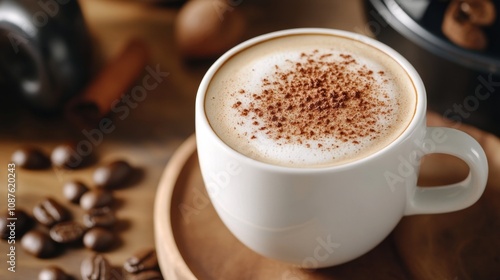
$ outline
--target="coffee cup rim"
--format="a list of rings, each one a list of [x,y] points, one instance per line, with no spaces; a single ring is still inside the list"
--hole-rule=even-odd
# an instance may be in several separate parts
[[[427,104],[425,87],[418,73],[408,60],[395,50],[379,41],[362,34],[352,32],[343,30],[324,28],[292,28],[263,34],[247,40],[233,47],[217,59],[211,66],[205,74],[198,88],[195,105],[196,121],[196,126],[201,125],[207,127],[207,131],[212,139],[222,148],[240,161],[259,167],[284,172],[298,173],[303,172],[308,173],[347,169],[364,163],[380,156],[409,137],[417,128],[421,124],[420,120],[425,120],[425,113]],[[360,42],[375,48],[390,56],[394,61],[400,65],[409,77],[415,90],[416,98],[416,103],[414,115],[407,127],[396,139],[381,149],[363,158],[338,165],[301,167],[285,166],[260,161],[244,155],[232,148],[221,139],[212,128],[205,111],[205,99],[208,87],[214,76],[224,63],[238,53],[259,43],[269,40],[290,35],[328,35],[342,37]],[[197,139],[197,141],[208,141],[205,139]]]

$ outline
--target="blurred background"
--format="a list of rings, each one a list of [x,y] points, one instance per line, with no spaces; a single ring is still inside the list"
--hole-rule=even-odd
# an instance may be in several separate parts
[[[429,95],[429,108],[455,121],[471,123],[481,128],[499,133],[497,124],[500,120],[497,112],[498,94],[488,94],[487,101],[474,98],[474,91],[487,80],[486,91],[492,93],[497,92],[500,60],[499,22],[478,28],[490,42],[480,51],[457,45],[444,35],[442,29],[446,9],[451,1],[368,0],[364,1],[296,1],[284,6],[276,1],[248,1],[240,0],[214,1],[185,1],[137,0],[71,1],[67,4],[60,4],[55,0],[48,0],[42,5],[23,0],[17,1],[2,0],[0,4],[0,33],[2,102],[0,102],[1,132],[19,141],[33,137],[40,141],[47,137],[77,137],[80,132],[62,118],[60,112],[70,100],[83,95],[85,90],[113,58],[117,58],[131,40],[141,41],[149,54],[144,64],[169,72],[170,76],[143,99],[126,121],[120,121],[119,129],[108,137],[128,138],[141,137],[152,139],[177,135],[184,138],[193,132],[193,102],[197,86],[207,68],[223,52],[243,40],[276,30],[300,27],[326,27],[352,31],[374,37],[388,44],[407,57],[417,69],[425,82]],[[138,71],[121,84],[130,91],[146,72]],[[122,125],[130,129],[140,130],[122,137]],[[115,92],[101,94],[109,96],[108,104],[119,97]],[[56,132],[46,130],[45,126],[60,127]],[[121,73],[110,73],[110,80]],[[147,120],[148,126],[137,125]]]
[[[88,140],[97,158],[97,165],[121,157],[143,170],[143,177],[135,186],[115,194],[121,203],[118,215],[128,222],[121,235],[122,245],[108,254],[114,263],[121,263],[140,245],[153,246],[153,206],[155,192],[162,173],[172,154],[184,140],[194,133],[194,104],[197,88],[205,72],[220,54],[238,43],[261,34],[284,29],[302,27],[325,27],[351,31],[378,38],[398,50],[414,64],[424,80],[429,94],[429,108],[443,116],[499,134],[499,61],[498,22],[480,25],[472,32],[480,32],[488,41],[481,50],[471,50],[469,46],[459,46],[443,33],[442,26],[448,5],[453,1],[358,0],[354,1],[326,0],[302,1],[192,0],[188,1],[134,0],[29,1],[25,0],[0,0],[0,162],[0,187],[7,180],[4,172],[13,152],[23,145],[36,146],[48,154],[60,143]],[[95,165],[76,170],[60,172],[55,169],[39,171],[19,170],[17,185],[18,207],[28,210],[43,197],[50,195],[60,199],[62,183],[75,177],[90,183]],[[36,260],[19,250],[19,271],[26,273],[18,279],[29,279],[50,260]],[[57,257],[68,262],[68,270],[77,271],[83,251]],[[113,131],[96,137],[95,130],[103,118],[110,119]],[[0,188],[0,205],[4,205],[7,190]],[[9,280],[12,275],[1,269],[0,278]],[[0,251],[5,252],[6,244],[1,242]],[[154,84],[144,84],[147,76]],[[498,12],[499,1],[492,1]]]

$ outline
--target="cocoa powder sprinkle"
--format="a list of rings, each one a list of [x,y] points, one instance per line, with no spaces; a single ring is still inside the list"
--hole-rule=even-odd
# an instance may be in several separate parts
[[[378,121],[378,116],[383,116],[391,113],[391,109],[378,96],[384,96],[374,76],[382,76],[386,74],[382,71],[373,71],[365,65],[360,65],[350,54],[341,54],[323,53],[316,50],[302,53],[296,61],[287,60],[288,67],[273,66],[277,72],[261,80],[260,89],[256,92],[249,93],[242,89],[237,92],[250,96],[253,100],[247,105],[238,100],[232,106],[240,115],[252,119],[255,127],[249,139],[256,139],[256,135],[259,130],[265,130],[267,137],[279,140],[281,145],[285,143],[300,144],[305,143],[305,147],[311,147],[309,140],[319,142],[314,146],[324,149],[332,149],[336,147],[327,147],[320,142],[324,139],[334,137],[342,142],[350,142],[354,144],[360,144],[360,140],[366,137],[370,139],[377,138],[384,128]]]

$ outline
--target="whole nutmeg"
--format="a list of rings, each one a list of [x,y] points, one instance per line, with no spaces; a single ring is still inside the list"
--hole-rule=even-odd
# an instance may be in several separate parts
[[[244,31],[245,21],[239,7],[235,5],[230,5],[235,1],[211,0],[193,0],[186,3],[181,9],[175,21],[175,37],[176,43],[180,51],[185,57],[192,58],[208,58],[218,56],[240,42]]]

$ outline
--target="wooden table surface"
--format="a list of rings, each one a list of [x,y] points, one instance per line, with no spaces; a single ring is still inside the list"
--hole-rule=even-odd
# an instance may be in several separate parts
[[[138,37],[146,41],[152,53],[148,65],[159,68],[171,74],[154,90],[149,92],[146,99],[130,110],[130,114],[122,120],[116,116],[110,116],[116,128],[113,132],[105,135],[102,142],[92,148],[98,158],[95,165],[73,171],[63,171],[56,169],[37,171],[17,169],[16,208],[30,212],[35,203],[47,196],[55,197],[71,210],[76,220],[81,219],[82,211],[78,206],[66,203],[62,196],[61,187],[66,180],[77,179],[91,185],[91,174],[98,165],[121,157],[143,170],[143,177],[138,183],[125,189],[115,191],[117,216],[119,220],[119,245],[106,254],[113,265],[120,266],[137,249],[154,245],[153,230],[153,204],[159,179],[171,155],[182,142],[194,132],[194,99],[199,82],[212,61],[187,63],[180,57],[173,41],[173,27],[178,8],[145,4],[141,1],[81,0],[81,5],[88,25],[93,37],[96,56],[101,65],[116,55],[131,38]],[[245,38],[285,28],[302,27],[327,27],[362,32],[365,27],[361,1],[287,1],[285,5],[263,0],[259,1],[243,1],[234,9],[240,9],[248,19],[248,26],[245,32]],[[75,128],[63,118],[42,118],[34,115],[21,105],[9,104],[0,113],[0,208],[5,210],[7,198],[7,166],[14,150],[24,145],[35,145],[49,154],[55,146],[69,140],[83,139],[83,131]],[[75,277],[80,278],[79,269],[81,260],[92,252],[83,248],[69,249],[52,259],[38,259],[25,253],[17,240],[16,247],[16,273],[9,272],[6,265],[8,245],[5,241],[0,242],[0,279],[36,279],[40,269],[51,264],[59,265]]]

